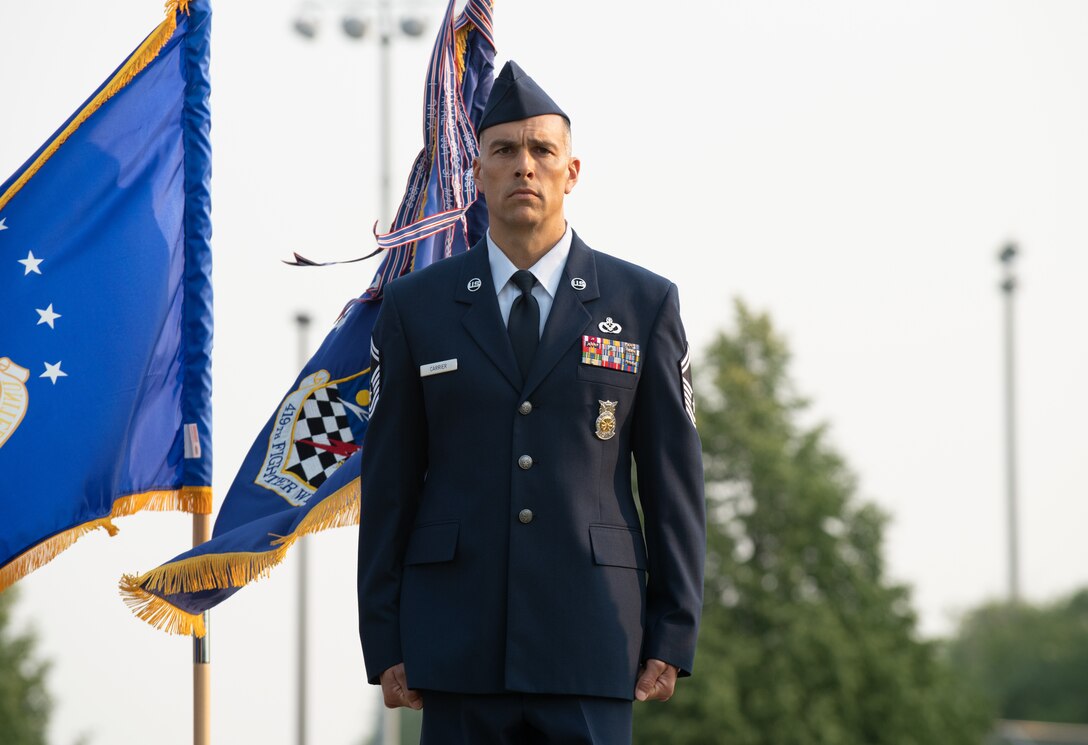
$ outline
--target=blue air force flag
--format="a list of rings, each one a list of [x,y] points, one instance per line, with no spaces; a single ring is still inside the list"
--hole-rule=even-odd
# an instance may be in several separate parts
[[[87,101],[0,189],[0,295],[4,320],[0,330],[0,464],[5,480],[0,502],[0,590],[53,557],[87,531],[99,527],[115,532],[111,519],[147,508],[210,512],[210,369],[211,320],[207,53],[209,13],[206,0],[188,0],[168,5],[167,18]]]

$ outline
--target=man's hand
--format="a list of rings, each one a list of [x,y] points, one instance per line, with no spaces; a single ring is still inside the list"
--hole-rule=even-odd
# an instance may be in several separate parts
[[[673,695],[678,673],[677,667],[657,659],[647,659],[641,671],[636,684],[635,695],[636,699],[640,701],[656,700],[667,701]]]
[[[389,708],[408,707],[418,710],[423,708],[423,701],[419,693],[407,687],[405,668],[402,662],[382,672],[380,679],[380,683],[382,690],[385,706]]]

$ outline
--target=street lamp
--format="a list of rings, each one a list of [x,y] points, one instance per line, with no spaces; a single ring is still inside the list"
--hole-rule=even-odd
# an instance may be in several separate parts
[[[1019,552],[1017,490],[1016,446],[1015,365],[1014,328],[1014,294],[1018,283],[1013,271],[1013,263],[1019,252],[1017,245],[1010,241],[999,250],[998,258],[1003,267],[1003,278],[999,286],[1004,296],[1005,334],[1005,383],[1006,405],[1006,474],[1009,592],[1009,600],[1014,603],[1020,600]]]
[[[340,27],[346,36],[356,42],[376,33],[379,46],[379,104],[380,126],[379,130],[380,176],[380,217],[392,223],[391,136],[391,73],[390,52],[392,41],[395,37],[418,38],[426,31],[425,19],[416,14],[402,13],[394,25],[393,0],[375,0],[369,3],[351,3],[342,7]],[[294,31],[308,40],[316,39],[320,32],[323,7],[315,0],[307,0],[300,8],[293,23]]]
[[[313,2],[307,2],[300,8],[293,25],[294,30],[303,37],[308,39],[312,39],[316,37],[320,29],[320,6]]]
[[[341,21],[341,29],[351,39],[356,40],[364,38],[369,28],[369,24],[367,20],[354,15],[347,15]]]

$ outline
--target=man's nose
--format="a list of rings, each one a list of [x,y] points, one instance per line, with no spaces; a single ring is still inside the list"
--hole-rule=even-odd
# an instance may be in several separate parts
[[[519,178],[532,178],[534,175],[534,167],[529,152],[524,150],[520,151],[515,161],[515,176]]]

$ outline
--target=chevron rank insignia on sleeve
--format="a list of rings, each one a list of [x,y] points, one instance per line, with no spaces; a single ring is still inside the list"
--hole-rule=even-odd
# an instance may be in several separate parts
[[[690,348],[686,348],[684,354],[679,363],[684,410],[695,427],[696,423],[693,390],[690,363]]]

